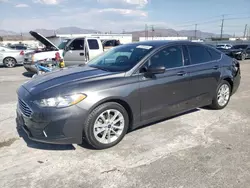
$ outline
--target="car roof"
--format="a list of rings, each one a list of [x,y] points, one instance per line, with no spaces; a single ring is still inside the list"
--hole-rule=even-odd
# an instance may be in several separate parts
[[[159,40],[155,41],[154,40],[150,41],[144,41],[133,43],[129,43],[131,44],[142,45],[146,45],[156,47],[156,48],[170,44],[194,44],[194,42],[183,40],[185,41],[181,40],[176,40],[178,41],[170,40]]]

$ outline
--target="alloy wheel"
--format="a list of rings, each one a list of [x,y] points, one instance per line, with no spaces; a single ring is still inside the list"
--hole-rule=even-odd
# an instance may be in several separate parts
[[[110,110],[106,110],[99,115],[96,119],[94,125],[94,135],[97,141],[103,144],[109,144],[115,142],[122,134],[124,130],[125,124],[125,119],[121,112],[115,109],[108,109]]]
[[[15,66],[16,62],[15,63],[15,59],[11,58],[7,58],[4,60],[4,64],[8,67],[11,68]]]
[[[221,107],[225,106],[228,102],[230,97],[230,89],[228,85],[226,84],[222,84],[219,89],[218,92],[217,97],[218,103]]]

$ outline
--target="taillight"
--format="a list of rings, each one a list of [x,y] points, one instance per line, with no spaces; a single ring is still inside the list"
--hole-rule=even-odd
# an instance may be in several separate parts
[[[20,54],[21,55],[23,56],[24,55],[24,51],[21,51]]]

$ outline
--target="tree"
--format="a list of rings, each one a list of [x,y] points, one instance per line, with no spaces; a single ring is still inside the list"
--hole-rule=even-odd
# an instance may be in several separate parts
[[[3,41],[3,37],[1,35],[0,37],[0,41],[2,42]]]

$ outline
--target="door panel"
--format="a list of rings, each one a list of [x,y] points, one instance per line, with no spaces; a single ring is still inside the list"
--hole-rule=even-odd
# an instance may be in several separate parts
[[[65,52],[64,56],[65,64],[66,66],[75,65],[82,63],[85,61],[84,48],[84,39],[75,39],[68,45],[69,49],[69,51]]]
[[[97,56],[103,52],[103,47],[102,49],[101,44],[99,40],[95,39],[87,39],[87,41],[86,45],[89,52],[89,60],[90,60]]]
[[[188,49],[190,56],[190,62],[191,62],[190,66],[187,66],[187,70],[190,74],[190,76],[191,81],[190,88],[191,92],[192,90],[193,106],[197,107],[204,106],[210,104],[216,90],[218,83],[220,79],[220,67],[219,63],[220,55],[215,56],[213,53],[212,49],[207,50],[207,48],[203,46],[199,45],[188,45]]]
[[[190,82],[188,74],[184,75],[177,74],[186,70],[183,68],[178,68],[174,70],[168,70],[163,74],[156,75],[152,78],[147,78],[143,76],[140,77],[140,87],[141,109],[141,116],[143,121],[153,118],[162,117],[168,117],[189,108],[187,102],[189,98],[189,88]]]
[[[153,67],[163,66],[166,68],[166,72],[162,74],[155,74],[150,77],[144,75],[140,75],[140,86],[141,108],[141,115],[142,121],[144,121],[155,118],[172,116],[173,115],[186,110],[189,108],[188,101],[190,97],[190,93],[189,89],[190,81],[189,75],[186,70],[183,66],[184,61],[183,59],[182,46],[170,46],[163,49],[153,55],[148,61],[143,68],[143,70],[147,70],[147,67]]]

